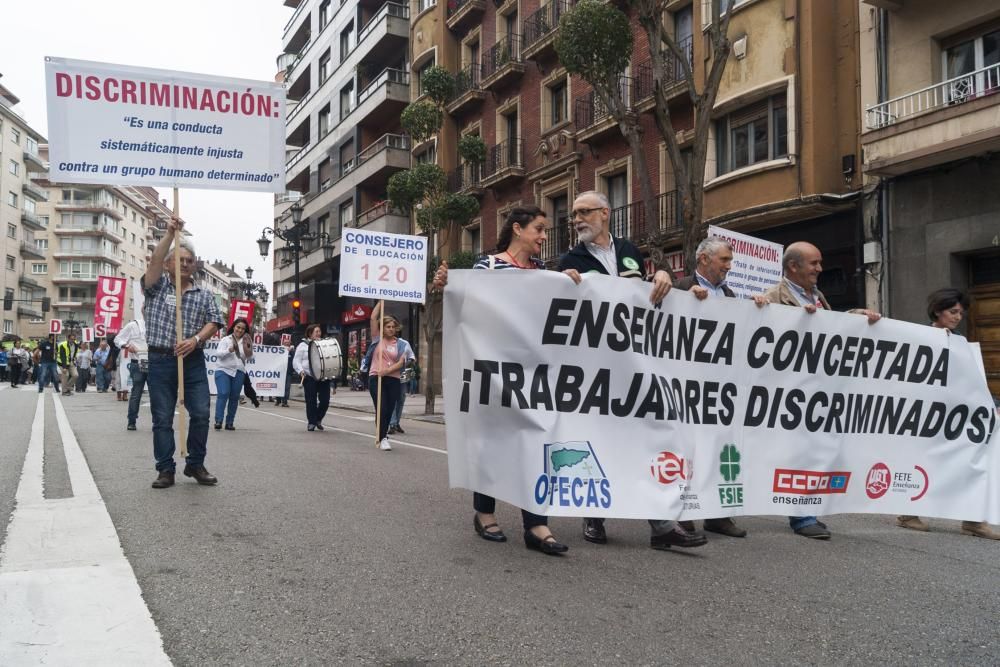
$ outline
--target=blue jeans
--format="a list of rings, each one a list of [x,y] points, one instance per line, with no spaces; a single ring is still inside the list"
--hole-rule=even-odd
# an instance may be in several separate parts
[[[818,523],[818,519],[814,516],[794,517],[789,516],[789,522],[790,526],[793,531],[796,531],[807,526]]]
[[[406,398],[406,392],[401,389],[395,409],[390,419],[390,427],[395,426],[399,426],[403,413],[403,409]]]
[[[239,371],[232,377],[220,371],[216,370],[214,377],[217,393],[215,412],[215,423],[222,423],[225,412],[229,412],[226,421],[226,425],[233,425],[243,384],[244,371]]]
[[[154,455],[157,471],[174,471],[176,467],[173,458],[175,450],[173,423],[173,415],[177,402],[177,364],[175,355],[149,353],[148,385],[152,415]],[[209,424],[210,396],[204,355],[201,350],[197,350],[184,359],[184,376],[185,398],[184,404],[189,416],[187,443],[188,455],[185,462],[191,466],[202,466],[206,455]]]
[[[102,365],[96,365],[96,387],[98,391],[106,391],[110,383],[110,372]]]
[[[141,372],[137,361],[131,361],[129,365],[129,369],[132,381],[132,390],[129,397],[128,414],[128,424],[135,424],[137,419],[142,396],[147,380],[147,373]]]
[[[46,361],[40,363],[38,371],[38,392],[42,393],[47,383],[51,381],[55,390],[59,392],[59,378],[57,366],[55,362],[50,362]]]

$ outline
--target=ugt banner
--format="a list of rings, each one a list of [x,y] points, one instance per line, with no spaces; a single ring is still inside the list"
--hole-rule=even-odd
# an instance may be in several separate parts
[[[277,192],[285,191],[285,97],[282,84],[51,57],[45,62],[50,152],[50,178],[55,182],[80,183],[106,183]]]
[[[96,324],[103,324],[105,333],[118,333],[121,329],[124,315],[127,278],[120,277],[99,276],[97,280],[94,320]]]
[[[283,396],[287,366],[288,352],[285,347],[259,345],[255,344],[253,348],[254,352],[253,360],[247,364],[247,374],[250,378],[256,392],[262,396]],[[214,378],[214,374],[218,364],[218,355],[219,339],[211,339],[204,344],[204,351],[210,391],[213,395],[217,393]]]
[[[444,381],[450,485],[483,492],[533,512],[546,515],[671,519],[691,519],[744,515],[820,515],[843,512],[917,515],[1000,523],[1000,463],[996,434],[997,415],[975,350],[964,338],[936,328],[885,319],[871,326],[864,316],[820,311],[811,315],[801,308],[714,297],[699,302],[690,292],[671,291],[658,309],[649,304],[650,285],[588,273],[579,286],[556,272],[452,271],[444,299]]]

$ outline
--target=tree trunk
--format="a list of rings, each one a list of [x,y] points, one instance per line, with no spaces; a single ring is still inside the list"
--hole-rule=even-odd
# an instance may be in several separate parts
[[[434,414],[436,393],[435,388],[436,375],[435,371],[436,351],[436,335],[440,329],[442,313],[437,307],[441,302],[441,292],[433,292],[428,295],[429,302],[425,308],[425,315],[423,323],[424,335],[427,347],[427,355],[426,366],[424,370],[425,386],[425,403],[424,414],[429,415]]]

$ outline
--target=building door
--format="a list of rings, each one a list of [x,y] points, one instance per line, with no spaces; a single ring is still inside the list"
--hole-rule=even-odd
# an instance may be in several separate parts
[[[1000,255],[973,258],[970,263],[971,304],[968,321],[969,339],[980,343],[987,379],[993,397],[1000,397]]]

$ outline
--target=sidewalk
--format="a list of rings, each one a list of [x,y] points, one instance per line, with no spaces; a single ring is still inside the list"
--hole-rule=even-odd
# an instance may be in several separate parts
[[[331,395],[330,406],[336,408],[354,410],[374,414],[374,408],[370,394],[366,391],[353,391],[347,387],[338,387],[336,393]],[[407,395],[403,410],[404,418],[442,424],[444,423],[444,416],[443,411],[444,405],[443,396],[438,395],[435,400],[435,415],[424,415],[425,399],[423,394]],[[290,394],[290,400],[297,401],[303,401],[302,389],[293,385]]]

